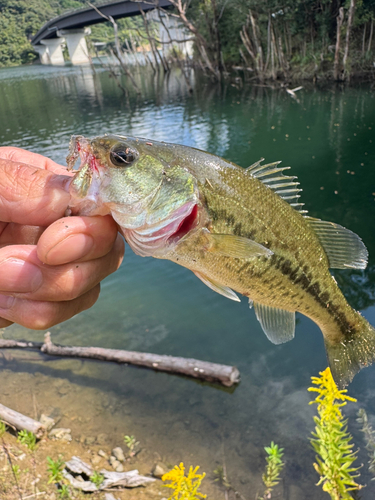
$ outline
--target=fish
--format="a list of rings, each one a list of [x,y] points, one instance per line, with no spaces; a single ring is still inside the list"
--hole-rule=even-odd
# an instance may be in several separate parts
[[[234,301],[240,301],[238,294],[247,297],[264,332],[272,343],[279,344],[292,340],[295,334],[295,313],[299,312],[313,320],[322,332],[329,365],[335,381],[340,388],[346,386],[360,369],[371,364],[375,356],[375,330],[362,315],[349,305],[329,269],[365,269],[369,253],[359,236],[340,225],[309,216],[300,200],[301,189],[295,176],[287,175],[288,168],[277,162],[265,164],[264,158],[245,168],[215,155],[187,146],[119,135],[105,135],[91,139],[78,135],[72,137],[66,164],[71,170],[79,157],[82,163],[70,183],[70,214],[91,216],[111,214],[128,244],[137,255],[169,260],[189,269],[212,290]]]

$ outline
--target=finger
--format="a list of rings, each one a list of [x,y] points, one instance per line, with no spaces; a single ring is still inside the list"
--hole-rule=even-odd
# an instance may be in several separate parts
[[[58,266],[51,266],[43,264],[37,257],[36,247],[19,245],[5,247],[0,250],[0,293],[24,299],[40,301],[65,301],[74,299],[82,295],[95,286],[108,275],[117,270],[122,261],[124,250],[124,242],[119,234],[111,251],[104,256],[87,262],[65,264]]]
[[[66,176],[56,175],[51,172],[18,162],[14,162],[9,160],[0,159],[0,174],[1,178],[0,189],[0,220],[7,222],[13,222],[21,224],[37,226],[47,226],[56,220],[62,217],[69,203],[70,196],[68,191],[70,178]]]
[[[117,226],[111,216],[98,216],[96,217],[68,217],[60,219],[47,228],[40,238],[37,247],[37,254],[40,260],[46,264],[51,265],[59,265],[71,262],[77,261],[81,262],[99,258],[109,253],[117,237]]]
[[[17,162],[20,162],[43,169],[48,170],[56,174],[63,175],[68,175],[67,167],[65,167],[56,163],[52,160],[46,157],[36,153],[30,152],[26,150],[20,148],[12,147],[0,147],[0,158],[6,159]]]
[[[5,328],[9,326],[14,323],[11,321],[9,321],[3,318],[0,318],[0,328]]]
[[[19,224],[11,223],[7,223],[3,231],[2,232],[0,226],[0,247],[8,245],[36,245],[40,237],[45,230],[45,228],[40,226],[30,226]]]
[[[80,297],[68,302],[54,302],[34,301],[2,295],[0,293],[0,314],[4,321],[16,323],[28,328],[38,330],[44,330],[69,319],[79,313],[91,307],[97,301],[100,291],[100,286],[99,284]]]

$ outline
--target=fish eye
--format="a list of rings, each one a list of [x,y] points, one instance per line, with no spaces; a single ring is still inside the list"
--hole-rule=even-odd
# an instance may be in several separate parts
[[[124,147],[120,148],[117,147],[117,148],[111,151],[110,154],[110,160],[113,165],[118,167],[122,167],[130,165],[136,159],[137,155],[135,151],[128,147]]]

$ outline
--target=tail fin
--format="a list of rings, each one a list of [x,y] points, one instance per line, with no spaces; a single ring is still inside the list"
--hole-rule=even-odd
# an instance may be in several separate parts
[[[375,328],[370,325],[362,316],[359,315],[361,330],[348,339],[335,344],[330,344],[327,340],[325,344],[328,360],[332,375],[337,385],[341,389],[351,382],[355,374],[363,368],[372,364],[375,360]]]

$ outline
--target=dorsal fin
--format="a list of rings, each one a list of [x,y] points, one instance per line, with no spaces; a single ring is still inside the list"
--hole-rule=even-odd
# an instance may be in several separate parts
[[[330,268],[343,269],[353,268],[354,269],[365,269],[367,265],[368,253],[366,247],[358,235],[338,224],[317,219],[310,217],[304,217],[316,234],[328,257]]]
[[[246,169],[246,173],[258,179],[270,188],[283,199],[288,202],[291,206],[301,213],[307,213],[307,211],[301,208],[305,205],[299,202],[300,195],[299,193],[303,190],[298,187],[299,183],[296,176],[285,176],[282,171],[290,169],[290,167],[277,167],[281,162],[279,161],[263,165],[260,163],[265,160],[262,157],[261,159]]]

